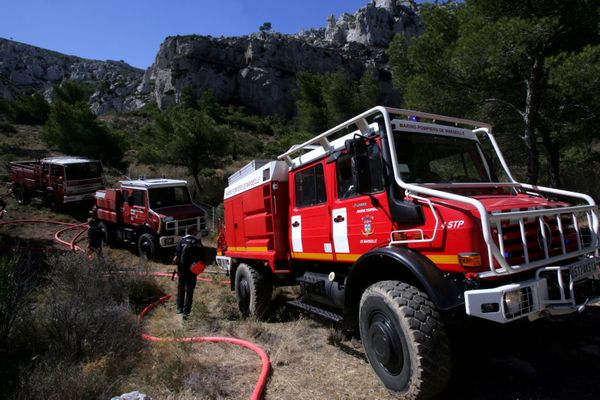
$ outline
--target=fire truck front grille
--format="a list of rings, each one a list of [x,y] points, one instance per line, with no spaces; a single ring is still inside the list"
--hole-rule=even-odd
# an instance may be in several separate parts
[[[510,265],[518,265],[560,255],[574,251],[578,249],[578,233],[574,226],[572,219],[565,216],[559,216],[561,222],[556,218],[542,218],[542,223],[537,217],[523,223],[525,241],[522,237],[520,222],[513,222],[503,223],[500,229],[494,228],[492,232],[498,245],[502,243],[502,254]],[[580,235],[579,239],[583,246],[589,242],[589,235]]]
[[[546,260],[552,260],[565,259],[579,255],[587,251],[594,251],[597,239],[595,233],[590,229],[593,210],[586,209],[581,211],[572,209],[566,210],[554,209],[493,213],[492,218],[492,227],[491,231],[494,242],[509,266],[523,267],[533,263],[539,265]],[[499,267],[496,262],[495,268]]]
[[[204,218],[200,217],[196,217],[198,218],[194,218],[182,220],[178,220],[167,222],[165,226],[166,232],[169,235],[184,236],[186,231],[187,227],[192,226],[196,226],[200,230],[204,229]]]

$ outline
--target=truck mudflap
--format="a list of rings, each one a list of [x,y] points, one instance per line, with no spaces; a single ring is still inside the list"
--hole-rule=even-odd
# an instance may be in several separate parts
[[[231,264],[232,262],[231,257],[223,256],[216,256],[216,263],[219,268],[228,273],[230,272],[231,268]]]
[[[473,316],[501,323],[505,323],[526,317],[530,320],[546,317],[558,316],[581,311],[588,305],[600,303],[600,258],[591,257],[565,266],[550,266],[538,269],[535,278],[526,281],[509,284],[493,288],[472,290],[465,291],[465,306],[467,314]]]

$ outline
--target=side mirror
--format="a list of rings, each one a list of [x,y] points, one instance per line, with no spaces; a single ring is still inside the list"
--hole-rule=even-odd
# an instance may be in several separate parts
[[[354,162],[352,166],[353,170],[353,174],[356,178],[356,192],[362,194],[367,193],[371,191],[372,187],[370,165],[368,151],[368,141],[362,138],[357,138],[349,143],[346,142],[347,149],[350,148],[349,153],[354,155]]]

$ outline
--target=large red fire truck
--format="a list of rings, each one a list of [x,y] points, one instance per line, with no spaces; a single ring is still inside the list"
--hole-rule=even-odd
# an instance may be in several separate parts
[[[96,202],[95,212],[100,221],[99,226],[103,233],[105,242],[112,244],[118,242],[135,244],[142,258],[151,259],[155,257],[160,249],[173,248],[181,237],[185,236],[185,231],[188,226],[194,225],[200,233],[205,227],[205,211],[192,201],[186,180],[162,179],[140,179],[120,182],[120,188],[108,189],[96,192],[95,196]]]
[[[79,157],[51,157],[39,160],[10,162],[6,164],[11,182],[10,186],[18,204],[29,204],[34,197],[39,198],[53,208],[66,204],[93,200],[95,191],[104,188],[103,168],[100,161]]]
[[[224,196],[225,226],[216,263],[230,272],[241,314],[262,317],[269,310],[273,286],[299,285],[301,295],[291,304],[352,327],[358,326],[367,358],[385,387],[411,398],[429,398],[444,389],[450,374],[449,346],[442,315],[466,315],[500,323],[573,313],[600,299],[600,279],[597,205],[589,195],[521,183],[514,179],[492,133],[491,126],[485,123],[400,109],[375,107],[282,154],[277,161],[253,162],[230,177]],[[496,172],[482,145],[489,146],[500,173]]]

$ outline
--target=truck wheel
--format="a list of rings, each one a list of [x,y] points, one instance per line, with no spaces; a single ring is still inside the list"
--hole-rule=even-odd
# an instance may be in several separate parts
[[[270,281],[262,275],[255,269],[245,264],[240,264],[235,275],[235,290],[240,312],[243,317],[254,316],[260,319],[264,318],[270,307],[272,292],[272,286]]]
[[[30,204],[31,200],[31,193],[27,190],[21,186],[17,186],[17,187],[13,189],[14,196],[18,205],[26,205]]]
[[[143,233],[138,239],[138,251],[141,258],[145,260],[150,260],[155,259],[157,246],[153,235],[149,233]]]
[[[105,245],[111,245],[113,242],[112,232],[110,230],[109,226],[104,222],[99,222],[98,226],[102,233],[102,240]]]
[[[44,201],[45,205],[54,211],[60,211],[60,204],[53,193],[48,193],[45,198]]]
[[[398,281],[382,281],[371,286],[363,293],[360,304],[359,319],[360,334],[367,357],[372,367],[383,384],[390,390],[397,392],[407,399],[428,399],[444,390],[450,377],[451,364],[448,340],[439,313],[427,295],[415,287]]]

